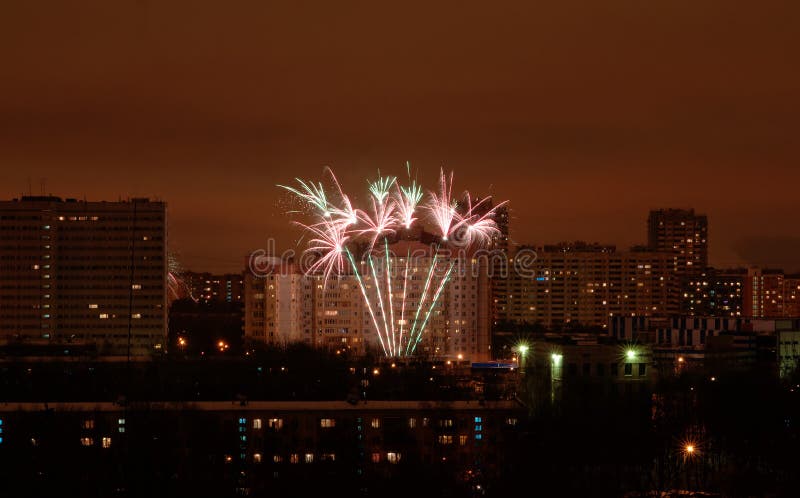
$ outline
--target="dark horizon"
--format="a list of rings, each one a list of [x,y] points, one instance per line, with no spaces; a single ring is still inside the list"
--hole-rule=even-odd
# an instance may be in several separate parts
[[[274,237],[289,247],[299,234],[283,216],[285,197],[275,185],[295,178],[321,179],[324,165],[333,167],[350,191],[365,190],[365,179],[381,172],[402,175],[409,160],[426,186],[433,187],[439,167],[455,170],[456,188],[512,201],[511,237],[515,242],[540,244],[577,240],[614,244],[621,249],[646,242],[647,211],[658,208],[692,208],[709,216],[710,264],[720,267],[755,265],[800,271],[800,236],[796,221],[800,123],[800,66],[795,64],[800,4],[781,0],[744,9],[720,0],[695,4],[569,1],[556,4],[455,2],[432,5],[412,2],[395,8],[372,4],[270,5],[249,1],[224,10],[212,2],[157,4],[145,0],[111,5],[94,0],[75,5],[34,6],[15,0],[6,5],[0,37],[5,70],[0,97],[0,197],[7,199],[43,191],[57,196],[107,200],[137,196],[157,197],[168,202],[170,246],[186,268],[198,271],[242,271],[245,256]]]

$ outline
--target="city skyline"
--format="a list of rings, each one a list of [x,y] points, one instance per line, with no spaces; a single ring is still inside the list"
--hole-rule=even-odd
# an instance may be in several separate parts
[[[222,249],[209,252],[207,247],[202,246],[200,251],[191,246],[188,251],[178,246],[172,238],[167,237],[169,251],[182,270],[202,273],[221,274],[240,273],[247,265],[246,260],[257,252],[273,249],[280,255],[288,250],[290,254],[300,255],[304,249],[302,233],[295,226],[289,229],[276,227],[277,237],[267,235],[261,238],[260,245],[243,248],[241,253],[225,253]],[[714,216],[709,215],[711,225],[708,248],[709,260],[709,267],[719,269],[750,268],[777,269],[784,270],[788,273],[800,273],[800,253],[794,251],[794,246],[783,248],[770,245],[775,238],[767,238],[765,242],[765,257],[749,260],[742,258],[715,260],[714,255],[726,251],[715,248],[714,239],[715,227],[713,222]],[[624,243],[614,240],[585,237],[578,234],[572,237],[546,240],[537,238],[521,239],[515,227],[516,218],[514,214],[513,205],[509,203],[510,247],[542,247],[561,244],[584,243],[611,246],[623,251],[633,248],[648,246],[648,216],[641,216],[643,221],[639,231],[628,232]],[[662,210],[686,210],[706,214],[692,207],[662,206],[648,210],[647,214]],[[31,195],[27,192],[0,200],[9,201],[26,197],[36,197],[41,195],[31,190]],[[281,209],[290,210],[287,206],[293,202],[286,196],[281,194]],[[150,200],[166,203],[169,212],[169,201],[155,195]],[[52,194],[45,194],[62,199],[76,199],[75,196]],[[85,199],[90,202],[112,202],[116,200],[101,198],[96,199]],[[119,195],[117,200],[126,201],[136,197]],[[174,227],[167,215],[168,235]],[[365,187],[365,194],[361,197],[365,199],[370,195]],[[281,217],[281,221],[285,224],[286,217]]]
[[[710,216],[710,262],[716,266],[761,265],[800,269],[800,236],[795,228],[798,124],[793,113],[800,105],[800,70],[795,63],[797,2],[778,2],[745,10],[718,0],[696,7],[674,5],[621,8],[581,0],[553,5],[514,2],[489,8],[485,3],[460,2],[457,7],[412,4],[391,11],[381,6],[272,6],[249,4],[222,10],[210,2],[102,6],[95,1],[80,9],[51,5],[46,16],[22,2],[11,2],[0,50],[6,63],[0,96],[0,196],[7,199],[41,191],[40,179],[46,178],[45,193],[96,200],[156,195],[170,204],[170,239],[187,267],[220,271],[238,270],[240,258],[272,236],[290,243],[298,236],[285,225],[277,183],[319,176],[326,165],[335,168],[350,191],[363,187],[360,178],[410,163],[430,182],[441,167],[459,171],[458,187],[512,201],[512,238],[527,244],[582,239],[625,246],[641,243],[648,210],[663,207],[693,208]]]
[[[800,224],[800,119],[800,1],[780,0],[756,3],[614,0],[385,2],[149,0],[3,1],[0,23],[0,496],[229,497],[316,496],[489,498],[532,495],[554,497],[800,496]]]

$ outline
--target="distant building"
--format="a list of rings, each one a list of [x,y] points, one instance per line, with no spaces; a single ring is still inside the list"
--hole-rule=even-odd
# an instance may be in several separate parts
[[[549,396],[552,401],[557,401],[570,384],[592,384],[609,386],[612,390],[621,385],[627,385],[626,391],[635,386],[645,389],[655,378],[652,350],[650,345],[608,340],[595,334],[545,334],[544,339],[533,342],[528,353],[529,359],[520,364],[529,374],[549,384]]]
[[[694,209],[661,209],[651,211],[648,218],[648,247],[654,251],[663,251],[672,253],[674,269],[680,278],[698,275],[708,266],[708,221],[706,215],[695,214]]]
[[[381,293],[387,313],[382,313],[370,268],[365,265],[361,277],[373,303],[372,315],[366,305],[357,277],[350,272],[325,278],[320,275],[304,275],[292,265],[276,263],[274,270],[264,275],[245,274],[245,339],[272,344],[302,342],[318,347],[359,356],[370,350],[383,353],[375,324],[393,324],[398,337],[402,329],[406,335],[413,324],[425,324],[425,332],[417,348],[417,354],[435,358],[459,358],[482,362],[490,358],[490,291],[485,259],[459,260],[439,255],[429,289],[425,289],[426,274],[433,263],[428,247],[418,242],[400,241],[390,248],[397,255],[418,251],[409,261],[407,286],[404,290],[404,278],[397,274],[392,281],[392,302],[386,292]],[[424,303],[431,303],[434,292],[441,285],[441,292],[436,305],[428,312]],[[405,258],[392,256],[392,266],[405,268]],[[458,269],[444,282],[445,268],[452,264]],[[381,288],[385,288],[384,273],[379,267],[377,273]]]
[[[681,297],[681,312],[688,315],[737,317],[748,316],[744,309],[744,297],[748,282],[748,273],[746,269],[719,269],[709,268],[704,271],[690,278],[684,286],[683,293]]]
[[[494,219],[499,231],[493,238],[491,248],[493,252],[489,262],[490,282],[492,289],[491,297],[493,328],[498,325],[502,317],[502,309],[507,306],[508,292],[508,281],[507,277],[509,269],[510,239],[509,208],[507,204],[497,208]]]
[[[226,302],[231,303],[240,302],[244,303],[244,279],[242,274],[213,274],[206,272],[201,273],[189,271],[182,273],[181,277],[190,294],[193,299],[204,302]]]
[[[745,316],[757,318],[769,318],[800,317],[800,275],[787,275],[781,270],[752,268],[748,270],[744,296],[744,312]]]
[[[616,252],[615,247],[576,242],[522,249],[535,252],[535,261],[527,261],[525,269],[516,259],[523,253],[518,251],[511,260],[510,269],[506,285],[507,297],[498,310],[500,320],[510,323],[539,324],[547,328],[569,324],[587,326],[606,327],[610,316],[659,316],[678,312],[678,288],[674,276],[672,257],[670,253],[647,251]]]
[[[793,336],[787,334],[800,329],[800,319],[767,319],[723,316],[711,317],[676,315],[669,317],[614,317],[609,320],[608,335],[614,339],[652,346],[655,361],[662,373],[670,374],[690,370],[703,370],[711,374],[731,370],[757,367],[770,371],[775,367],[775,350],[780,346],[778,362],[783,361],[782,371],[786,369],[786,359],[793,355]]]
[[[800,374],[800,327],[793,330],[782,330],[778,332],[777,343],[779,374],[781,378],[792,379],[797,379],[797,375]]]
[[[26,196],[0,203],[0,340],[17,346],[35,356],[37,345],[49,351],[60,345],[58,351],[68,355],[71,349],[93,350],[100,355],[123,355],[144,356],[163,351],[166,340],[166,208],[164,203],[138,198],[117,202],[91,202],[47,196]]]

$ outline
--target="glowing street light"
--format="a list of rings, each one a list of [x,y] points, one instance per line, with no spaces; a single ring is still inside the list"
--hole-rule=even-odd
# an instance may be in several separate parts
[[[687,444],[684,449],[687,455],[691,455],[694,453],[695,449],[694,445],[691,444]]]
[[[631,360],[635,359],[636,355],[636,354],[635,350],[631,349],[629,349],[626,351],[626,355],[627,359]]]
[[[563,358],[563,354],[553,353],[551,356],[553,366],[558,367],[560,366]]]
[[[180,337],[178,340],[178,345],[182,348],[183,348],[187,345],[187,341],[184,337]]]
[[[525,367],[526,363],[526,357],[530,347],[527,343],[522,342],[515,347],[518,352],[520,357],[520,366],[521,372],[524,372]]]

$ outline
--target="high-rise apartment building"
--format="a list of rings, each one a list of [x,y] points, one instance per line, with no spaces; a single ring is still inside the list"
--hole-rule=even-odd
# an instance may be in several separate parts
[[[750,268],[747,272],[744,294],[744,308],[745,316],[756,318],[800,317],[800,275],[785,274],[782,270]]]
[[[492,289],[491,299],[493,327],[501,326],[503,318],[503,309],[507,306],[508,298],[508,279],[510,247],[509,228],[509,209],[507,203],[496,210],[495,220],[499,232],[493,239],[489,261],[490,281]]]
[[[681,278],[698,275],[708,266],[708,221],[706,215],[695,214],[694,209],[661,209],[650,211],[648,219],[648,246],[650,250],[668,252],[673,253],[673,264],[676,274]]]
[[[319,275],[305,275],[292,265],[276,263],[273,270],[257,276],[247,271],[245,278],[245,339],[273,344],[303,342],[321,348],[342,351],[358,356],[365,354],[368,349],[380,353],[387,347],[385,336],[378,337],[378,330],[394,329],[396,339],[402,334],[407,338],[411,327],[425,327],[415,353],[428,357],[469,359],[483,361],[490,358],[490,291],[486,258],[456,258],[441,254],[434,260],[429,247],[417,242],[401,241],[391,246],[391,299],[387,290],[386,269],[382,260],[374,259],[375,271],[366,262],[358,278],[351,272],[326,278]],[[433,296],[441,289],[433,307]],[[432,265],[435,269],[426,285]],[[371,306],[365,304],[365,291]]]
[[[184,272],[180,276],[187,290],[187,292],[193,299],[204,302],[217,302],[240,303],[244,301],[244,283],[242,274],[213,274],[206,272]]]
[[[744,299],[745,291],[748,281],[746,269],[721,269],[707,268],[706,270],[689,278],[684,286],[681,298],[681,311],[687,315],[702,316],[734,317],[747,316],[744,309]]]
[[[70,345],[96,347],[98,354],[144,356],[159,352],[166,346],[166,212],[164,203],[137,198],[119,202],[91,202],[47,196],[26,196],[0,203],[0,341],[34,345]]]
[[[641,251],[617,252],[613,246],[580,243],[564,244],[523,249],[527,258],[535,250],[536,257],[524,269],[513,261],[524,253],[517,252],[513,258],[507,282],[508,294],[506,304],[500,310],[502,320],[509,323],[537,324],[547,327],[574,324],[606,327],[610,316],[656,316],[678,312],[677,289],[671,254],[663,252]]]

